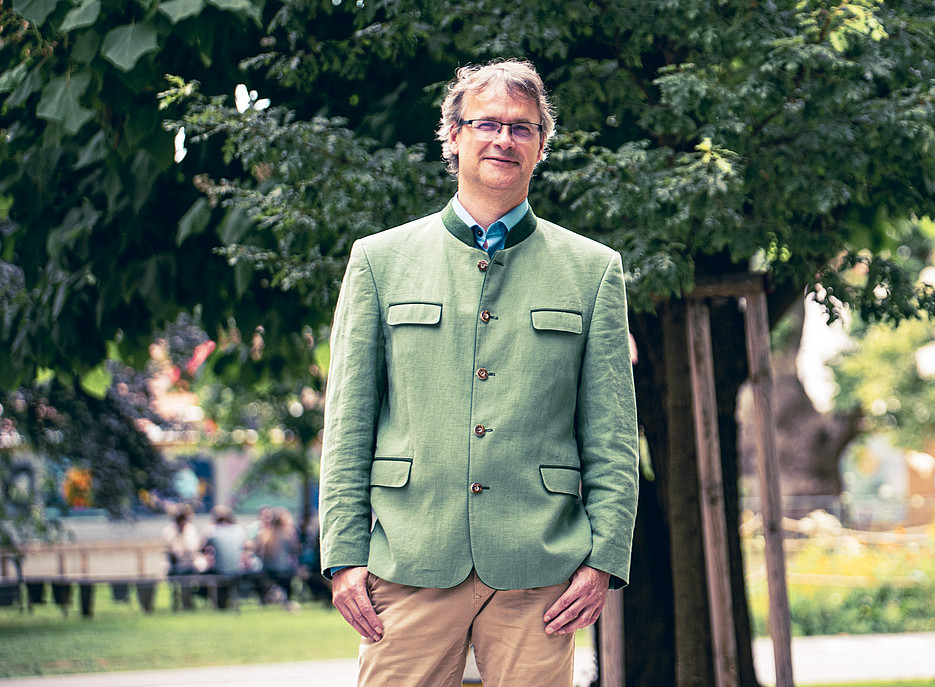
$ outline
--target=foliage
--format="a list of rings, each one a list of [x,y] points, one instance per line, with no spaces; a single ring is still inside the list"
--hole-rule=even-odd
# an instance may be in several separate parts
[[[266,52],[244,63],[302,94],[292,96],[298,108],[340,114],[357,134],[369,134],[390,147],[394,141],[431,143],[439,87],[456,64],[506,55],[528,55],[542,68],[559,108],[564,130],[531,193],[538,213],[590,234],[620,250],[627,264],[630,294],[636,310],[652,308],[652,299],[690,292],[696,278],[746,270],[751,262],[781,283],[833,282],[837,270],[819,271],[843,251],[871,250],[869,289],[837,292],[822,301],[830,308],[872,302],[867,318],[901,319],[929,306],[933,296],[906,279],[903,269],[885,256],[887,218],[931,213],[933,179],[935,32],[922,6],[911,2],[791,3],[699,3],[571,2],[546,8],[530,0],[503,6],[487,2],[322,3],[311,0],[285,0],[273,16]],[[401,215],[424,214],[436,205],[423,186],[404,185],[393,199],[404,206]],[[272,193],[256,183],[253,207],[260,209]],[[254,151],[243,137],[229,142],[232,150]],[[277,257],[286,270],[293,259],[286,251]],[[289,241],[302,233],[284,225]],[[388,69],[402,78],[379,79]],[[879,281],[889,288],[873,294]]]
[[[0,90],[2,121],[0,147],[0,386],[8,390],[35,379],[45,369],[83,377],[103,374],[108,342],[118,342],[124,358],[141,365],[155,325],[174,318],[179,309],[206,302],[209,313],[223,317],[230,272],[222,260],[209,253],[218,240],[184,240],[165,228],[175,226],[198,192],[174,167],[172,138],[162,130],[154,93],[164,86],[164,71],[182,66],[233,91],[238,52],[257,44],[259,7],[248,0],[103,1],[15,0],[1,9]],[[204,277],[212,278],[215,288],[206,293],[199,285]]]
[[[342,119],[316,116],[304,121],[285,107],[247,108],[243,113],[220,97],[205,98],[196,84],[173,78],[173,87],[160,95],[163,106],[185,104],[189,108],[183,120],[165,122],[168,129],[184,127],[193,145],[219,135],[225,155],[251,174],[244,181],[201,179],[205,196],[194,203],[179,230],[190,236],[209,227],[211,205],[221,205],[228,213],[245,217],[241,232],[225,234],[227,245],[219,251],[246,281],[257,271],[265,288],[289,293],[295,312],[281,311],[267,312],[262,323],[264,339],[275,346],[291,337],[299,349],[307,336],[319,334],[330,322],[338,284],[353,240],[381,228],[409,219],[427,204],[439,205],[437,189],[442,180],[437,166],[424,164],[421,146],[381,148],[373,140],[354,134]],[[417,197],[410,192],[415,187],[423,192]]]
[[[868,431],[889,431],[898,445],[914,450],[923,451],[928,450],[935,422],[931,410],[935,405],[935,393],[930,377],[931,372],[924,367],[926,354],[935,338],[935,326],[930,320],[914,320],[900,324],[897,328],[882,324],[866,328],[855,340],[854,348],[839,355],[831,364],[838,389],[835,398],[836,407],[843,409],[858,408],[863,412],[863,427]]]
[[[859,410],[863,414],[862,430],[890,432],[897,444],[906,448],[922,451],[927,450],[935,420],[929,414],[935,399],[930,388],[935,362],[931,357],[935,349],[935,328],[928,298],[905,301],[898,305],[902,312],[898,317],[873,312],[889,292],[906,294],[906,290],[893,281],[918,284],[917,293],[932,293],[932,260],[935,223],[929,221],[909,222],[909,228],[898,232],[903,239],[889,258],[901,268],[880,280],[868,275],[875,268],[866,254],[845,260],[836,278],[840,286],[836,288],[823,284],[829,292],[827,297],[834,298],[843,290],[867,292],[858,299],[863,305],[854,315],[851,330],[853,345],[830,362],[837,388],[834,405],[841,411]]]

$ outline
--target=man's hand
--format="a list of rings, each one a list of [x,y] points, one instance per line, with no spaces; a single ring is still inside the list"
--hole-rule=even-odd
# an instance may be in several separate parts
[[[547,611],[542,620],[547,624],[545,630],[547,634],[567,634],[592,624],[598,619],[604,606],[609,586],[610,574],[582,564],[574,573],[569,587]]]
[[[332,601],[334,605],[349,624],[364,637],[368,638],[376,642],[382,639],[384,629],[371,603],[367,587],[368,572],[366,566],[345,568],[335,573],[332,582]]]

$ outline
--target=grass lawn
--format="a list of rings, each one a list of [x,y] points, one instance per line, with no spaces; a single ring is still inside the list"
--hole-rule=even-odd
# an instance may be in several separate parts
[[[0,677],[86,672],[174,668],[209,665],[351,658],[357,655],[358,634],[329,606],[307,602],[299,612],[291,613],[278,606],[261,607],[254,599],[243,602],[240,611],[217,611],[203,606],[200,598],[198,610],[173,613],[167,586],[158,585],[154,613],[145,615],[133,597],[129,603],[114,603],[108,585],[100,585],[95,592],[94,618],[83,618],[75,599],[66,616],[52,603],[36,606],[32,615],[10,608],[0,609]]]

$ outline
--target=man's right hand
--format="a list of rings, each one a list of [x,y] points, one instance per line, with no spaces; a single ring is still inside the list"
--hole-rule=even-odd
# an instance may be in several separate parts
[[[368,571],[365,566],[345,568],[336,572],[333,577],[332,584],[332,602],[348,623],[363,636],[376,642],[382,639],[384,629],[371,603],[367,587]]]

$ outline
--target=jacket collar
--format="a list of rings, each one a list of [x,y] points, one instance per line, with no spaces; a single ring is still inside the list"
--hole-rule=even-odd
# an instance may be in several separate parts
[[[451,200],[441,213],[442,220],[447,230],[456,238],[463,243],[471,247],[476,247],[472,230],[456,215]],[[504,248],[509,248],[518,244],[530,236],[537,227],[537,219],[531,208],[520,221],[508,232]]]

